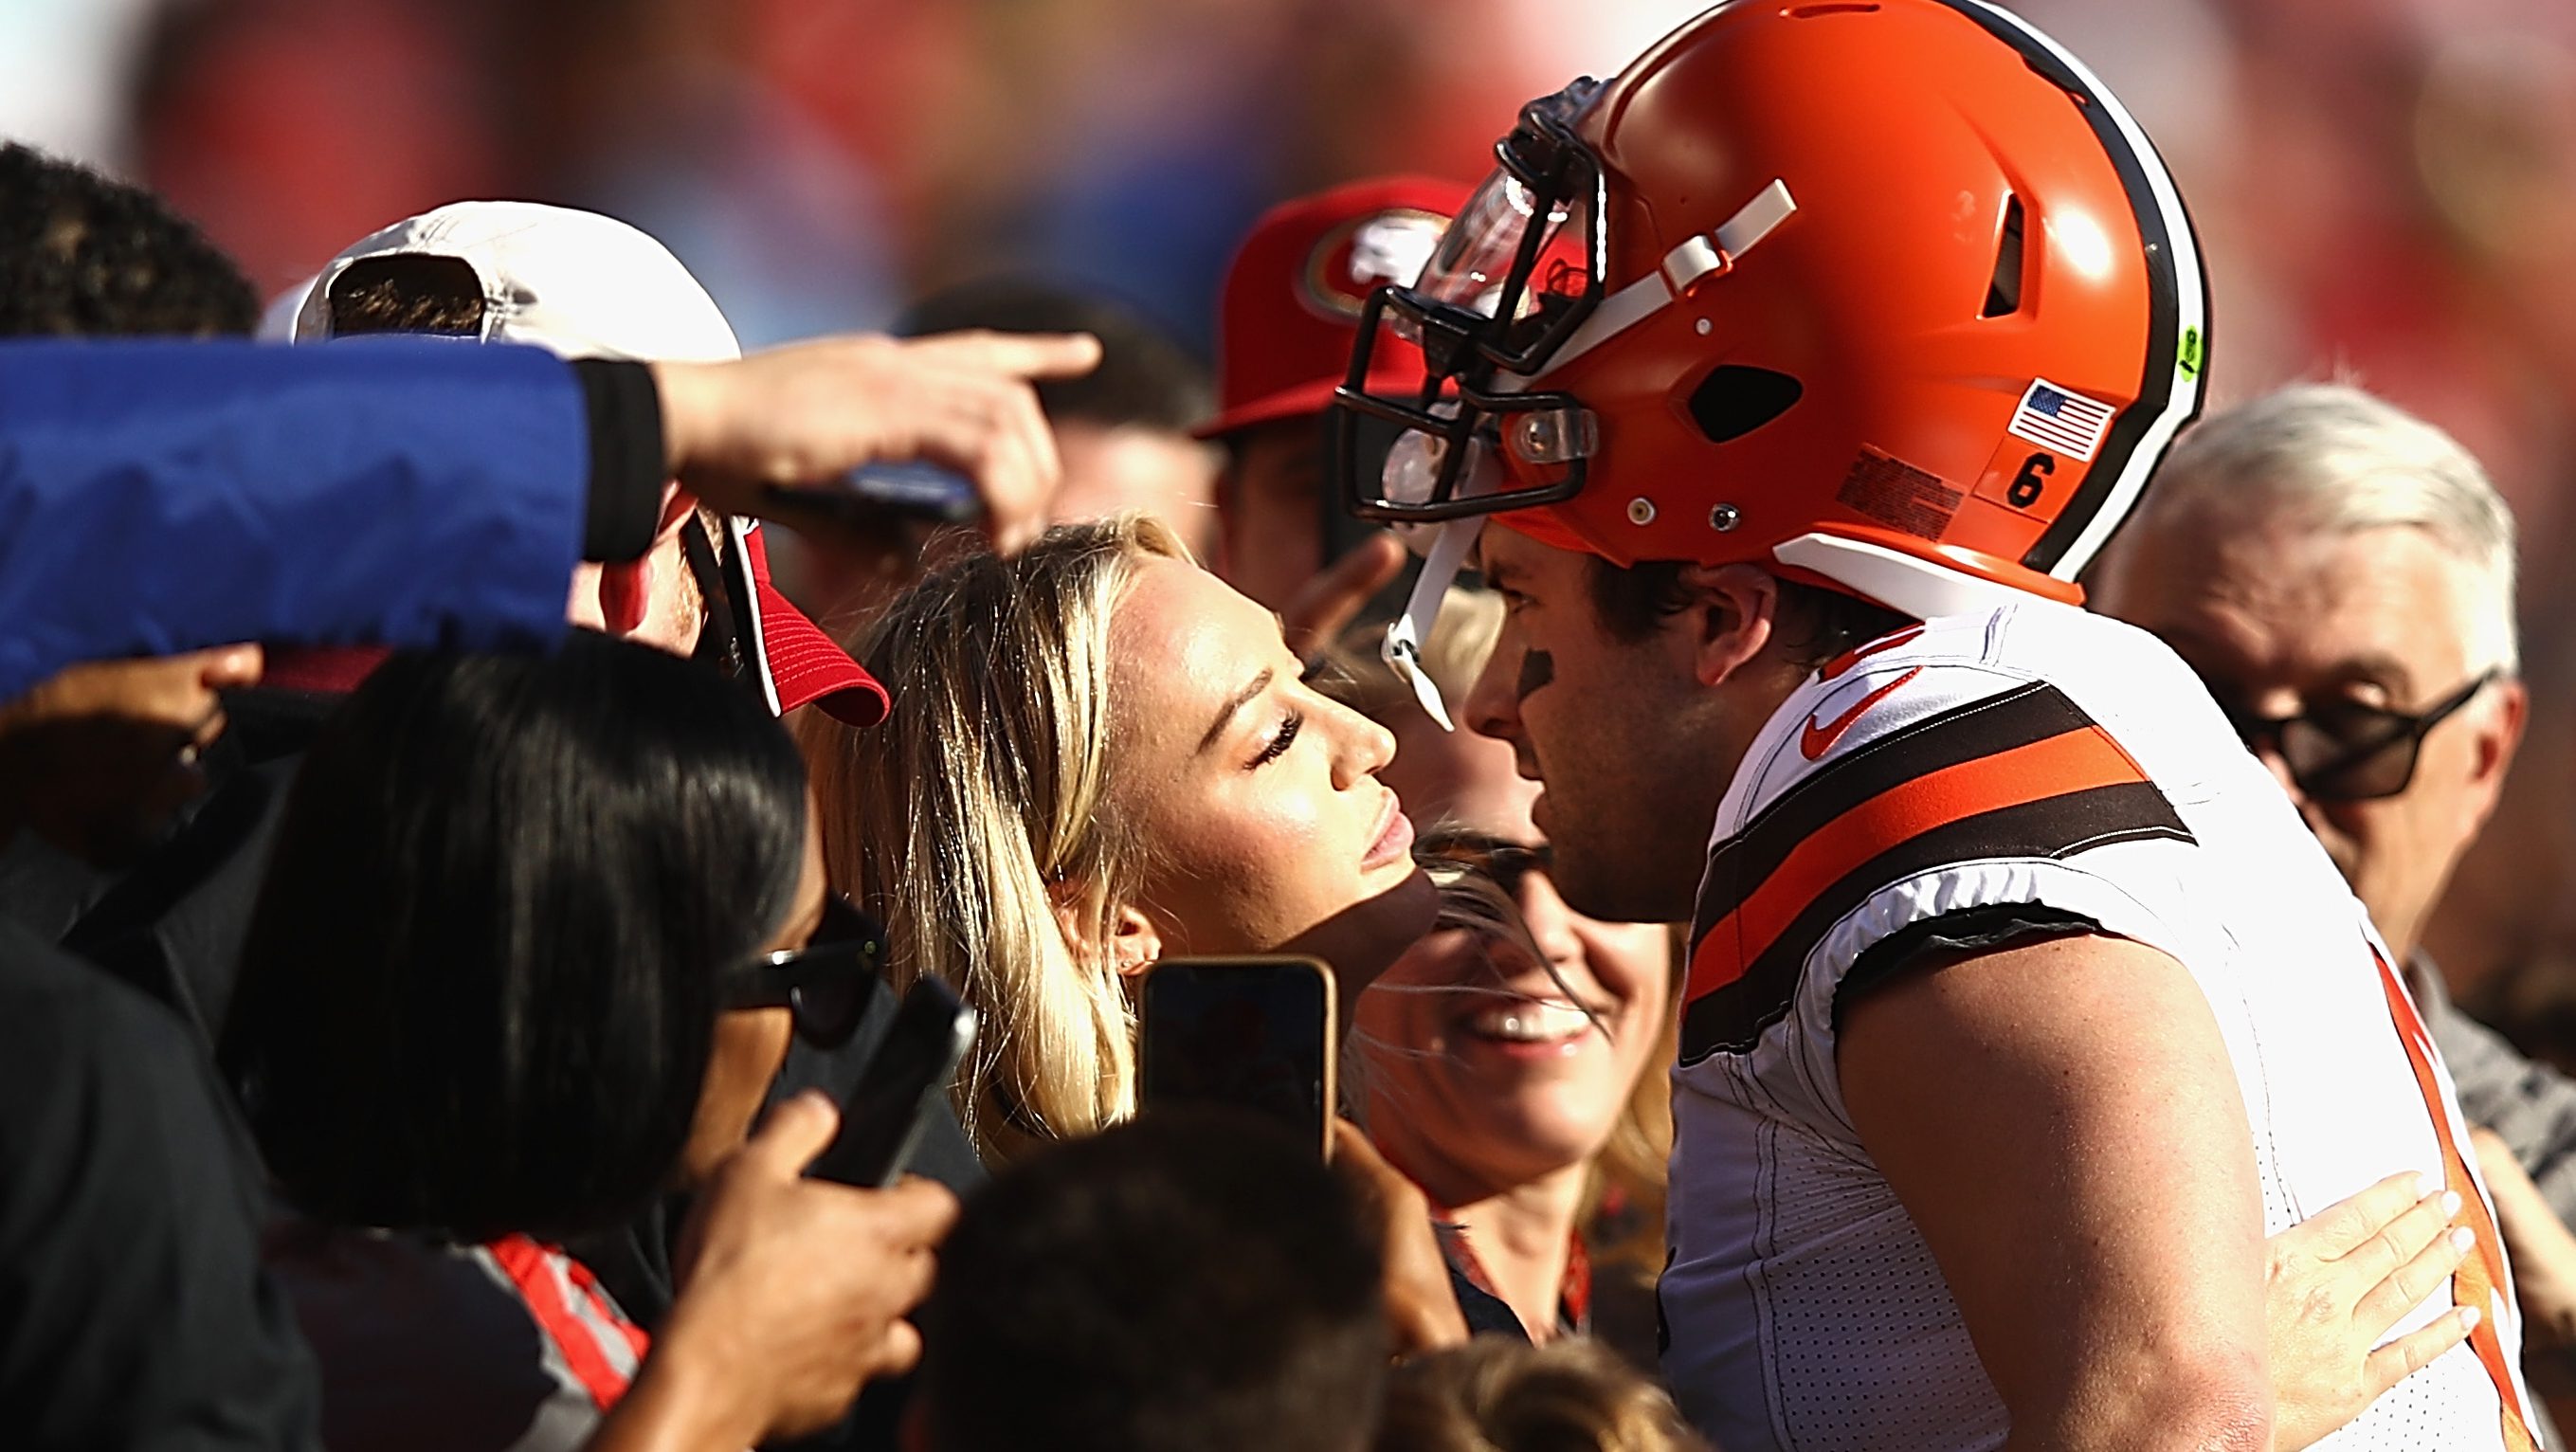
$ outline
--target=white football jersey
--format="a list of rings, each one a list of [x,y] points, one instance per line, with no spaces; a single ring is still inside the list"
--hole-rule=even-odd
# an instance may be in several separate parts
[[[2393,1172],[2415,1167],[2465,1187],[2480,1245],[2451,1287],[2398,1325],[2411,1331],[2460,1299],[2483,1307],[2478,1333],[2394,1390],[2324,1446],[2340,1449],[2523,1448],[2518,1328],[2503,1259],[2449,1082],[2359,905],[2283,794],[2179,659],[2147,633],[2072,608],[2035,601],[1909,627],[1825,666],[1782,706],[1754,742],[1723,800],[1694,927],[1675,1087],[1669,1266],[1661,1284],[1668,1379],[1684,1412],[1727,1451],[1994,1448],[2008,1423],[1932,1256],[1850,1123],[1837,1078],[1836,1013],[1931,933],[1981,936],[2003,919],[2077,920],[2156,947],[2185,965],[2217,1016],[2250,1118],[2269,1234],[2280,1231]]]

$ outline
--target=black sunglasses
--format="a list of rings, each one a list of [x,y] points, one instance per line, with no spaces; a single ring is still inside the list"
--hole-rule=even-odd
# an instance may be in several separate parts
[[[2421,714],[2410,714],[2357,703],[2326,702],[2290,716],[2266,718],[2250,713],[2230,690],[2202,674],[2202,679],[2241,739],[2252,750],[2270,742],[2300,790],[2314,801],[2343,802],[2382,799],[2400,794],[2410,786],[2425,735],[2504,674],[2491,667]]]
[[[723,985],[723,1006],[728,1009],[785,1007],[791,1010],[797,1035],[816,1049],[833,1050],[848,1042],[865,1016],[872,986],[881,973],[888,952],[885,931],[875,920],[837,895],[827,899],[821,920],[804,948],[761,955],[731,971]]]

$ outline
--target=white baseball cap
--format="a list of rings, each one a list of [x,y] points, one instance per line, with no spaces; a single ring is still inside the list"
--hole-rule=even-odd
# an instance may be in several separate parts
[[[615,218],[570,208],[516,201],[463,201],[397,222],[342,249],[303,289],[286,340],[301,343],[333,338],[332,287],[352,264],[365,259],[404,255],[455,259],[469,267],[481,285],[484,309],[478,341],[527,343],[563,356],[683,361],[725,361],[742,355],[736,336],[711,297],[671,252],[648,234]]]
[[[660,242],[627,223],[599,214],[546,204],[510,201],[459,201],[398,222],[346,247],[314,277],[270,306],[259,336],[303,345],[335,338],[332,292],[349,267],[362,260],[400,256],[449,259],[470,269],[484,299],[479,331],[470,340],[533,345],[565,357],[701,362],[737,359],[742,353],[731,327],[704,288]],[[774,713],[812,702],[852,725],[870,725],[884,718],[889,700],[882,686],[773,586],[757,522],[729,517],[726,568],[743,572],[734,590],[743,607],[747,655]]]

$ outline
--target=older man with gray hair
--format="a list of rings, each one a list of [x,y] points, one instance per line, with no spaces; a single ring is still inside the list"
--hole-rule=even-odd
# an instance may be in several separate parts
[[[2527,696],[2518,674],[2514,519],[2475,458],[2444,431],[2354,387],[2305,383],[2209,417],[2178,441],[2095,582],[2095,606],[2162,636],[2201,676],[2249,746],[2273,770],[2396,954],[2454,1079],[2464,1115],[2499,1138],[2529,1182],[2484,1145],[2536,1350],[2562,1328],[2576,1345],[2576,1245],[2559,1222],[2576,1218],[2576,1083],[2531,1060],[2451,1006],[2442,977],[2422,951],[2422,932],[2455,866],[2494,808],[2526,722]]]

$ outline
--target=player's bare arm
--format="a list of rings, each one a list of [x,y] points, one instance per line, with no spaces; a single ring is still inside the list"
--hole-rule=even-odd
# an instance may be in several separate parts
[[[2012,1449],[2268,1449],[2274,1420],[2265,1349],[2263,1218],[2245,1112],[2217,1024],[2187,971],[2164,953],[2127,939],[2062,937],[1922,967],[1893,979],[1849,1008],[1837,1062],[1852,1123],[1921,1231],[1949,1285],[1979,1356],[2012,1418]]]

